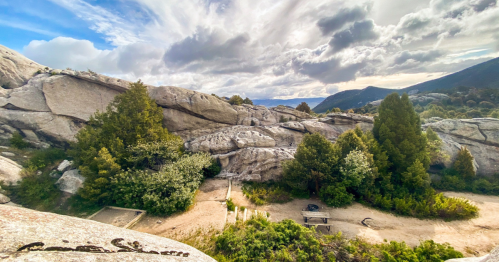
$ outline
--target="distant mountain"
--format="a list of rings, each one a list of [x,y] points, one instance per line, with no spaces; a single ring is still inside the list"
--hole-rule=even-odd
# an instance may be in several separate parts
[[[312,110],[318,113],[321,113],[333,108],[338,107],[343,110],[351,108],[355,108],[363,106],[369,102],[382,99],[392,92],[397,92],[401,94],[405,92],[416,91],[421,92],[432,91],[438,89],[448,89],[459,86],[464,86],[480,88],[499,88],[499,57],[486,62],[473,66],[463,70],[443,77],[418,84],[401,89],[389,89],[370,86],[364,89],[358,90],[349,90],[343,91],[328,97]]]
[[[316,106],[326,98],[323,97],[321,98],[306,98],[284,99],[254,99],[252,100],[254,105],[262,105],[268,107],[275,107],[279,105],[289,106],[295,108],[300,104],[300,103],[305,102],[312,108]]]

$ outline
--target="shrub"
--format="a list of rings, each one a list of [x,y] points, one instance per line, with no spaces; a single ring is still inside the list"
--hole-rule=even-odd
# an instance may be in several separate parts
[[[274,182],[259,183],[253,182],[246,182],[242,188],[243,192],[251,201],[257,205],[263,205],[269,203],[284,203],[292,200],[291,194],[281,185]]]
[[[496,106],[492,103],[487,101],[483,101],[479,103],[479,105],[481,108],[485,108],[490,109],[495,107]]]
[[[229,100],[228,102],[232,105],[239,105],[243,104],[244,100],[238,95],[233,95]]]
[[[340,184],[334,184],[332,185],[326,186],[321,189],[319,193],[319,195],[322,201],[326,203],[328,206],[339,207],[345,206],[351,204],[354,199],[353,195],[347,192],[345,186],[344,186]]]
[[[453,165],[453,169],[457,171],[464,179],[470,179],[474,177],[475,177],[476,173],[474,169],[473,162],[473,157],[469,151],[466,147],[461,147],[460,151],[459,151],[455,161]]]
[[[462,253],[456,251],[448,244],[438,244],[431,240],[422,241],[419,246],[412,248],[403,242],[394,242],[372,245],[359,238],[350,240],[342,237],[341,231],[334,235],[323,235],[315,231],[304,227],[291,220],[284,220],[278,223],[270,222],[263,216],[259,216],[244,222],[240,222],[227,226],[221,235],[217,236],[214,233],[204,241],[198,242],[200,248],[219,261],[357,261],[361,262],[378,261],[442,262],[449,259],[463,257]],[[206,242],[210,243],[214,248],[207,247]]]
[[[472,100],[468,100],[466,103],[467,106],[470,107],[475,107],[477,103],[476,102]]]
[[[24,149],[28,147],[29,147],[30,144],[27,142],[23,140],[23,136],[18,132],[14,132],[12,136],[9,141],[12,146],[19,149]]]
[[[233,202],[231,198],[229,198],[229,200],[228,198],[226,202],[227,206],[227,210],[230,211],[235,211],[235,204]]]
[[[45,172],[40,175],[33,173],[28,175],[23,178],[18,186],[8,187],[12,194],[13,201],[29,208],[45,211],[54,209],[57,202],[56,200],[61,196],[61,192],[55,184],[57,178],[51,178],[48,172]]]
[[[241,103],[246,104],[253,105],[253,104],[252,100],[247,97],[243,100],[243,102]]]
[[[31,158],[25,162],[24,167],[27,169],[38,170],[42,170],[51,165],[57,162],[66,158],[66,154],[64,150],[57,148],[49,148],[47,149],[39,150],[35,151]]]
[[[216,175],[220,174],[222,168],[220,164],[217,159],[212,159],[211,161],[211,165],[206,168],[203,169],[203,173],[204,177],[211,178],[215,177]]]
[[[471,118],[481,118],[483,117],[482,113],[478,110],[472,110],[468,112],[467,111],[467,116]]]
[[[296,110],[310,114],[311,113],[311,109],[310,108],[306,102],[303,102],[297,106],[296,109]]]
[[[178,211],[183,211],[192,204],[194,194],[203,180],[203,169],[211,165],[212,158],[208,154],[201,153],[192,155],[184,155],[176,162],[164,166],[161,171],[152,173],[144,170],[131,170],[120,173],[111,178],[111,182],[113,191],[113,199],[118,205],[130,208],[135,208],[144,209],[153,214],[171,214]]]
[[[286,118],[282,115],[281,114],[279,121],[281,123],[288,122],[289,120],[290,119]]]
[[[350,187],[357,188],[361,185],[362,181],[368,176],[373,177],[373,171],[367,157],[362,151],[356,150],[351,150],[348,154],[344,159],[344,164],[340,168],[340,172],[342,175],[344,180],[343,183],[346,187]]]

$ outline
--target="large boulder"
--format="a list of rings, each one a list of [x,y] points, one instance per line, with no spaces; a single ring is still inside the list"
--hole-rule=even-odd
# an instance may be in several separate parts
[[[233,106],[236,111],[237,111],[238,115],[238,120],[237,125],[255,126],[260,126],[271,125],[277,123],[278,121],[275,116],[271,111],[264,106],[257,106],[245,104],[239,106]]]
[[[0,157],[0,181],[2,181],[7,184],[12,183],[14,184],[18,182],[22,179],[20,174],[22,169],[22,166],[21,166],[14,161],[5,157],[1,156]]]
[[[188,140],[188,137],[183,135],[186,131],[190,131],[202,129],[218,129],[230,126],[227,124],[221,123],[205,119],[174,109],[163,108],[163,122],[165,127],[171,132],[177,133],[185,139]]]
[[[232,178],[237,180],[250,181],[256,181],[260,182],[272,180],[279,180],[282,176],[282,161],[293,159],[296,149],[292,148],[252,148],[246,148],[225,154],[214,155],[214,158],[218,159],[222,167],[222,172],[217,176],[223,178]]]
[[[72,170],[70,170],[63,173],[63,174],[58,180],[56,183],[61,191],[66,192],[72,194],[76,194],[77,191],[82,187],[85,180],[85,178],[78,173],[80,172],[76,169]]]
[[[83,126],[79,123],[74,121],[68,117],[55,115],[50,112],[32,112],[4,109],[0,108],[0,124],[2,127],[6,126],[21,130],[25,129],[28,130],[32,130],[39,135],[41,135],[48,140],[56,142],[60,142],[75,141],[75,135]]]
[[[3,94],[0,92],[0,107],[4,107],[21,110],[30,111],[49,112],[50,110],[45,101],[45,98],[42,91],[43,83],[48,77],[48,74],[40,74],[32,78],[31,78],[27,84],[21,87],[11,90],[4,90]]]
[[[460,120],[454,119],[447,119],[440,121],[423,125],[424,129],[430,127],[439,135],[443,142],[443,150],[450,156],[449,160],[444,163],[446,167],[451,167],[455,160],[458,152],[462,146],[466,146],[474,158],[474,165],[479,175],[490,176],[496,173],[499,168],[499,143],[498,139],[499,127],[499,119],[485,118],[487,119],[479,118],[475,119],[464,119]]]
[[[215,133],[197,138],[192,141],[186,143],[185,145],[188,150],[192,152],[208,152],[214,154],[221,154],[230,152],[239,149],[249,147],[274,147],[276,144],[275,140],[271,137],[262,132],[259,132],[255,127],[237,126],[225,128]]]
[[[20,87],[27,83],[30,78],[39,70],[43,70],[44,67],[16,52],[4,46],[0,45],[0,86],[7,89],[12,89]]]
[[[61,70],[59,74],[83,80],[86,82],[94,83],[107,88],[120,92],[124,92],[129,89],[132,82],[124,80],[103,75],[94,72],[88,71]],[[148,88],[152,88],[151,86],[147,86]]]
[[[10,202],[10,198],[0,193],[0,204],[5,204],[9,202]]]
[[[61,75],[53,76],[44,81],[43,86],[43,91],[48,106],[53,114],[72,117],[87,122],[96,111],[104,112],[107,106],[120,92],[101,85],[67,76]]]
[[[150,95],[156,102],[159,105],[166,108],[173,109],[201,118],[212,121],[225,124],[236,125],[238,118],[238,113],[230,104],[214,96],[182,88],[169,86],[162,86],[151,90],[150,91]]]
[[[95,221],[49,213],[41,212],[24,208],[0,205],[0,253],[0,257],[7,261],[150,261],[191,261],[210,262],[215,260],[198,250],[188,245],[166,238],[117,227]]]

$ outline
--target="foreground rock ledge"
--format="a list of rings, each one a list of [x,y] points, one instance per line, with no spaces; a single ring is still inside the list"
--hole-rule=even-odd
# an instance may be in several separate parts
[[[117,227],[99,222],[16,207],[0,205],[0,260],[5,261],[216,261],[198,250],[190,246],[173,240]],[[41,241],[42,247],[40,243],[33,245],[42,251],[30,251],[26,250],[17,252],[18,248]],[[140,248],[145,252],[154,251],[164,254],[139,253]],[[68,250],[70,251],[43,251],[44,249]],[[121,249],[131,252],[117,252]],[[88,251],[100,250],[101,253]],[[183,255],[188,252],[187,258]],[[181,252],[180,256],[176,256]]]

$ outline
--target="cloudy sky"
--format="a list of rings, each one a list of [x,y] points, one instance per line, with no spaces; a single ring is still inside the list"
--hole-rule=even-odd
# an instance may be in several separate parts
[[[21,53],[39,63],[55,68],[89,69],[104,74],[134,81],[140,79],[152,85],[173,85],[203,92],[229,96],[235,94],[256,98],[324,97],[342,90],[363,88],[370,85],[391,88],[400,88],[439,77],[499,56],[499,8],[495,0],[272,0],[19,0],[0,0],[0,43]]]

